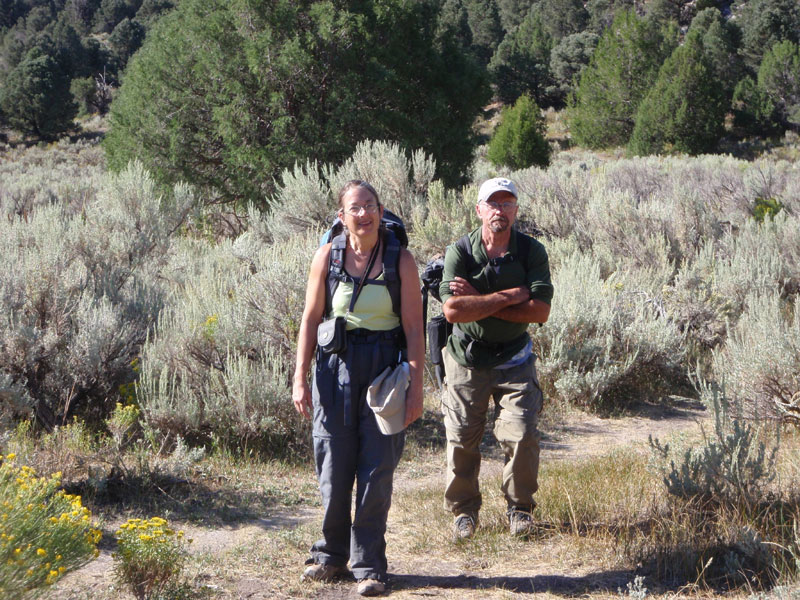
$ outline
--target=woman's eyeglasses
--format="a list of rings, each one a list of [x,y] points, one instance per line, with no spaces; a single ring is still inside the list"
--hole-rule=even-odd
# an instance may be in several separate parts
[[[367,214],[373,214],[378,211],[379,205],[375,204],[369,204],[362,206],[350,206],[343,211],[350,215],[356,217],[360,215],[363,212]]]

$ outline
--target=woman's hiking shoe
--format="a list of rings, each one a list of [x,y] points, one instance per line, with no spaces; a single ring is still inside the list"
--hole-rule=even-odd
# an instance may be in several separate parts
[[[384,583],[375,579],[366,578],[358,581],[357,591],[360,596],[375,596],[383,594],[387,588]]]
[[[348,571],[346,567],[319,563],[308,566],[301,577],[301,581],[306,581],[329,582],[338,577],[345,575]]]
[[[471,538],[474,535],[477,523],[477,519],[469,514],[463,513],[454,518],[453,531],[455,540]]]
[[[526,536],[533,532],[533,521],[531,511],[527,509],[518,507],[513,507],[508,510],[509,525],[510,533],[514,536]]]

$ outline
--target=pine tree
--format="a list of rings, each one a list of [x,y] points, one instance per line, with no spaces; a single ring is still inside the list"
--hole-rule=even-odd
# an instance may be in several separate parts
[[[785,40],[800,44],[800,3],[796,0],[740,0],[736,6],[736,20],[742,28],[742,50],[746,63],[753,71],[757,70],[764,54],[778,42]]]
[[[503,109],[501,123],[497,128],[490,142],[487,156],[490,161],[496,165],[506,166],[516,170],[526,168],[532,165],[545,167],[549,164],[551,151],[545,136],[545,124],[539,108],[530,96],[522,94],[513,107]]]
[[[758,72],[758,87],[771,106],[774,119],[784,128],[800,129],[800,46],[788,40],[775,44],[764,56]]]
[[[713,69],[704,51],[703,40],[699,31],[688,35],[683,45],[677,48],[661,67],[656,82],[639,107],[629,149],[634,155],[661,154],[675,151],[696,154],[713,151],[724,131],[724,119],[729,103],[723,86],[714,76]]]
[[[601,37],[589,65],[582,72],[576,93],[570,104],[569,115],[571,134],[580,145],[596,148],[627,144],[634,127],[636,112],[643,97],[649,90],[658,75],[658,69],[675,44],[674,31],[664,31],[655,23],[639,18],[633,11],[622,11],[615,19],[612,25]]]
[[[507,35],[498,48],[489,66],[489,70],[497,87],[497,94],[502,101],[508,104],[513,103],[521,94],[528,94],[541,106],[549,104],[548,88],[552,85],[552,77],[550,71],[550,59],[553,40],[544,25],[541,17],[534,7],[515,31]]]
[[[467,11],[469,24],[472,36],[472,50],[482,65],[487,65],[504,37],[504,31],[500,19],[500,14],[495,0],[465,0],[464,5]]]
[[[506,32],[512,32],[524,20],[535,0],[497,0],[501,23]]]
[[[566,36],[584,31],[589,20],[589,15],[584,7],[583,0],[540,0],[535,9],[539,12],[541,19],[550,35],[556,43]]]

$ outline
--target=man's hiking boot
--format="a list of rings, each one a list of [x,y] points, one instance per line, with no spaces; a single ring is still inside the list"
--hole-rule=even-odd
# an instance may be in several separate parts
[[[346,567],[327,564],[318,563],[316,564],[312,564],[306,568],[301,578],[301,581],[306,581],[329,582],[341,576],[345,575],[348,571]]]
[[[510,533],[514,536],[526,536],[532,533],[533,529],[533,522],[531,510],[526,507],[511,507],[508,511],[509,525]]]
[[[474,535],[477,524],[477,519],[471,515],[463,513],[454,518],[453,531],[455,540],[471,538]]]
[[[379,580],[367,578],[358,581],[357,591],[360,596],[375,596],[383,594],[385,592],[386,588],[385,584]]]

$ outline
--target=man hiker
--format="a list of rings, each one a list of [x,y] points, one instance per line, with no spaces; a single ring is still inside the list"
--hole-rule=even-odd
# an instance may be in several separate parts
[[[544,323],[548,319],[553,292],[547,254],[541,243],[513,228],[518,209],[516,185],[507,178],[492,178],[480,187],[476,209],[482,225],[447,248],[440,291],[444,315],[454,328],[443,354],[447,388],[442,401],[447,440],[447,475],[444,505],[454,516],[454,535],[456,539],[471,537],[475,531],[482,500],[478,482],[481,457],[479,449],[485,426],[490,398],[494,400],[496,411],[494,433],[506,456],[501,488],[507,503],[510,532],[514,535],[527,535],[532,529],[533,496],[538,486],[539,446],[538,419],[543,400],[535,368],[535,358],[527,330],[529,323]]]

